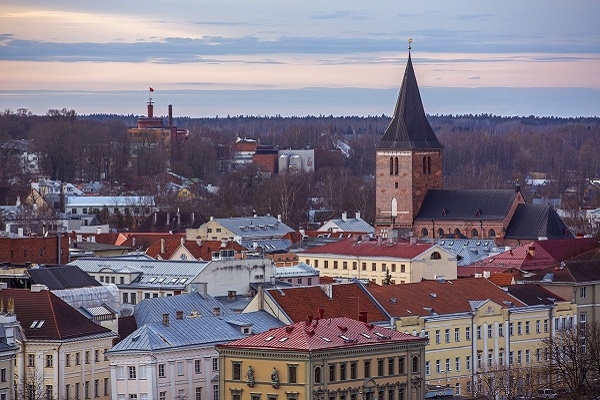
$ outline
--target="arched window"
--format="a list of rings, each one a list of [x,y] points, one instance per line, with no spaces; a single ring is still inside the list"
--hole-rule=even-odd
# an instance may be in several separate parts
[[[415,373],[419,372],[419,357],[417,356],[413,356],[412,361],[412,372]]]
[[[439,228],[438,231],[438,237],[441,238],[444,236],[444,230],[441,228]]]
[[[426,158],[424,155],[423,160],[423,166],[422,164],[423,171],[424,176],[427,172],[427,165]]]
[[[473,238],[477,238],[479,235],[478,230],[474,228],[471,231],[471,237]]]
[[[454,231],[454,235],[461,235],[461,233],[460,229],[456,228]]]
[[[321,368],[317,366],[314,370],[314,383],[321,383]]]
[[[427,174],[430,175],[431,173],[431,158],[429,155],[427,158]]]
[[[488,237],[492,238],[496,237],[496,231],[493,229],[489,229],[488,233]]]
[[[441,259],[441,254],[439,252],[435,251],[431,253],[430,259],[434,260],[438,260]]]
[[[427,228],[422,228],[421,233],[421,237],[428,237],[428,232]]]
[[[395,175],[399,175],[399,161],[398,157],[395,157]]]
[[[389,167],[390,171],[390,175],[393,175],[394,171],[394,158],[392,157],[390,157],[390,162]]]

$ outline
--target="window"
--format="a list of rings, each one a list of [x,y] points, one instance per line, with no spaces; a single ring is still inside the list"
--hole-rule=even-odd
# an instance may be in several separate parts
[[[394,369],[395,365],[395,361],[394,358],[389,358],[388,361],[388,375],[394,375],[395,373]]]
[[[432,252],[432,253],[430,257],[431,260],[440,260],[441,258],[441,254],[439,252],[436,251]]]
[[[324,268],[327,269],[328,267],[328,260],[324,260]]]
[[[441,364],[439,359],[437,360],[436,361],[436,373],[439,374],[440,374],[441,370]]]
[[[525,351],[525,361],[526,363],[530,363],[531,362],[530,355],[530,351],[531,350],[527,349]]]
[[[482,338],[481,333],[481,326],[477,326],[476,329],[476,335],[477,339],[481,339]]]
[[[456,357],[455,360],[455,369],[458,373],[460,371],[461,367],[460,357]]]
[[[95,350],[94,351],[94,362],[99,362],[99,350],[97,349]]]
[[[50,400],[53,399],[53,386],[51,385],[46,385],[46,399]]]
[[[583,287],[580,287],[580,298],[584,299],[587,298],[587,291],[585,286],[581,286]]]
[[[426,361],[425,366],[425,373],[426,375],[430,375],[430,362],[428,361]]]
[[[329,364],[329,382],[333,382],[336,381],[336,365],[334,364]]]
[[[494,353],[490,352],[488,354],[488,367],[491,368],[493,363],[493,354]]]
[[[498,362],[500,366],[503,365],[504,365],[504,354],[501,350],[498,354],[498,360],[499,360]]]
[[[65,387],[65,397],[68,399],[70,399],[70,384],[66,384]]]
[[[89,381],[85,381],[84,386],[84,397],[85,399],[89,399],[90,398],[89,393]]]
[[[517,355],[517,363],[520,364],[522,363],[522,350],[518,350]]]
[[[396,272],[396,264],[392,263],[391,266],[391,272]]]
[[[467,370],[471,370],[471,356],[466,356],[466,368]]]
[[[440,344],[440,330],[436,330],[435,338],[435,342],[436,344]]]
[[[509,365],[512,365],[514,362],[514,353],[515,352],[511,351],[509,353]]]
[[[399,272],[404,273],[406,272],[406,268],[405,264],[401,264],[401,271]]]
[[[333,262],[333,267],[334,269],[338,269],[338,262],[339,261],[335,260]]]
[[[466,341],[470,341],[471,339],[471,328],[469,327],[465,327],[465,333]]]
[[[109,380],[108,378],[104,378],[104,396],[108,396],[109,390]],[[67,397],[68,399],[68,396]]]
[[[412,361],[412,372],[415,373],[419,372],[420,369],[419,364],[419,357],[417,356],[413,356]]]
[[[76,383],[75,384],[75,399],[78,400],[79,400],[80,396],[80,383],[78,382]]]
[[[366,271],[366,262],[362,262],[361,265],[361,267],[363,271]]]
[[[134,366],[129,366],[128,369],[128,379],[136,379],[136,367]]]
[[[90,362],[90,353],[89,351],[85,351],[85,364],[89,364]]]
[[[548,321],[546,318],[544,321],[544,332],[547,333],[548,333]],[[581,322],[581,319],[580,320]]]
[[[343,269],[346,270],[347,270],[347,262],[345,261],[343,261]]]
[[[321,383],[322,378],[321,377],[321,368],[317,366],[317,367],[314,368],[314,383]]]
[[[202,387],[196,387],[195,390],[195,400],[202,400]]]
[[[288,382],[291,383],[297,383],[297,366],[295,365],[288,365]]]
[[[445,361],[445,371],[447,372],[451,371],[450,362],[450,358],[447,358]]]
[[[179,363],[178,361],[176,365],[177,369],[177,374],[180,376],[184,375],[184,372],[183,363],[181,360]]]
[[[68,367],[70,366],[70,355],[68,352],[65,357],[65,366]]]
[[[372,263],[372,271],[376,271],[376,263]]]
[[[446,343],[450,343],[450,329],[445,329],[445,341]]]
[[[124,379],[125,379],[125,367],[123,366],[117,366],[117,379],[121,380]]]
[[[162,391],[160,392],[159,393],[159,400],[166,400],[166,391]]]
[[[213,387],[213,400],[219,400],[219,386],[218,384],[214,384]]]
[[[347,379],[346,374],[347,376],[346,369],[347,371],[347,366],[345,362],[341,362],[343,363],[340,363],[340,381],[343,381]]]
[[[480,369],[482,368],[482,357],[483,359],[482,353],[478,353],[477,356],[477,368]]]
[[[200,374],[201,372],[201,360],[195,360],[194,363],[194,370],[195,374]]]
[[[212,361],[212,370],[214,371],[218,371],[219,369],[219,365],[218,358],[213,358]]]
[[[78,352],[76,353],[75,354],[75,363],[76,365],[80,365],[80,353]]]
[[[94,397],[98,397],[100,396],[99,391],[99,381],[97,378],[94,382]]]
[[[46,367],[48,368],[52,368],[53,366],[53,356],[52,354],[48,354],[47,356],[46,354]]]
[[[357,263],[358,262],[354,261],[352,263],[352,268],[353,270],[357,270]]]
[[[147,379],[146,369],[146,365],[140,365],[138,368],[138,375],[139,379]]]
[[[398,360],[398,372],[399,374],[403,374],[405,373],[404,362],[404,357],[399,357]]]
[[[384,376],[385,372],[384,371],[384,359],[379,359],[378,358],[377,363],[378,376]]]
[[[487,330],[488,338],[492,338],[493,336],[493,332],[491,324],[490,326],[489,324]]]
[[[237,362],[234,362],[232,365],[232,379],[235,380],[241,380],[241,363]]]
[[[367,378],[371,376],[370,369],[370,360],[365,360],[364,363],[364,377]]]
[[[35,367],[35,354],[28,354],[27,362],[27,366],[30,367]]]
[[[504,335],[503,329],[503,325],[501,322],[498,326],[498,333],[499,337],[503,337]]]
[[[455,328],[454,331],[454,338],[455,342],[459,342],[460,340],[460,330],[459,328]]]
[[[513,336],[514,334],[513,324],[511,321],[509,324],[509,336]]]
[[[525,323],[525,333],[526,335],[530,334],[530,323],[531,322],[527,321]]]
[[[1,370],[0,368],[0,382],[6,382],[7,380],[7,372],[6,368],[2,368]]]
[[[158,367],[158,374],[159,378],[164,378],[166,376],[165,373],[165,364],[159,364]]]
[[[520,335],[522,334],[522,322],[518,322],[517,325],[517,334]]]
[[[357,362],[351,362],[350,365],[350,379],[356,379],[357,377]]]
[[[584,313],[580,313],[579,320],[580,329],[583,330],[587,329],[586,328],[587,318],[587,313],[583,312]],[[545,320],[545,332],[547,332],[547,320]]]

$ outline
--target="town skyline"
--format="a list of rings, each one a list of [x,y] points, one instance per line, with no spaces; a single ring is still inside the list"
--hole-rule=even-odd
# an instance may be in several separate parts
[[[493,4],[446,2],[442,4],[400,3],[385,2],[375,7],[358,2],[329,2],[325,5],[314,2],[290,5],[270,1],[248,4],[229,2],[181,3],[175,8],[156,1],[121,4],[74,4],[64,1],[17,2],[10,0],[0,5],[1,40],[0,110],[25,108],[38,115],[50,109],[72,108],[80,114],[105,113],[144,115],[149,87],[153,87],[157,113],[163,116],[171,103],[178,114],[194,117],[233,115],[390,115],[408,55],[408,38],[413,38],[412,55],[425,106],[429,114],[474,114],[558,116],[562,117],[595,116],[600,105],[600,79],[595,72],[600,65],[600,36],[594,20],[600,6],[592,1],[575,1],[566,8],[562,3],[534,1]]]

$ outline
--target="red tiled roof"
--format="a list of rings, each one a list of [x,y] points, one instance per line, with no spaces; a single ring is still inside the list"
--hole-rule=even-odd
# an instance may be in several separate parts
[[[396,243],[389,244],[384,241],[380,245],[377,240],[372,241],[368,240],[359,241],[354,238],[344,240],[309,249],[301,254],[332,254],[352,256],[373,257],[391,257],[396,258],[411,259],[417,257],[435,245],[429,243],[417,242],[416,244],[412,244],[408,241],[401,240]]]
[[[339,317],[345,317],[357,319],[360,311],[367,311],[367,321],[387,321],[388,317],[376,305],[368,294],[364,292],[361,284],[357,283],[349,284],[334,284],[325,287],[331,287],[331,298],[318,286],[298,287],[275,290],[275,289],[266,291],[279,305],[286,314],[295,322],[306,320],[308,316],[319,317],[319,309],[324,309],[324,318]]]
[[[120,245],[129,247],[133,247],[137,249],[141,249],[144,251],[148,248],[158,240],[162,238],[168,239],[185,237],[185,233],[179,234],[151,233],[144,233],[133,232],[125,234],[128,238]]]
[[[9,299],[13,297],[16,316],[24,331],[26,338],[44,340],[63,340],[92,335],[107,334],[112,331],[94,323],[68,304],[46,289],[38,292],[22,289],[5,289],[0,291],[0,296],[6,308]],[[37,325],[41,327],[32,327],[37,320]],[[40,321],[44,321],[42,325]]]
[[[600,242],[598,238],[578,238],[574,239],[562,239],[552,240],[536,241],[535,243],[540,246],[555,259],[560,262],[571,258],[598,247]]]
[[[247,249],[237,243],[238,242],[229,241],[224,244],[220,241],[205,241],[198,245],[198,242],[194,240],[184,241],[184,246],[192,255],[195,259],[199,260],[210,261],[212,258],[212,252],[222,250],[227,250],[234,249],[238,254]],[[160,258],[166,260],[171,258],[173,254],[181,245],[181,237],[175,238],[165,238],[165,252],[161,253],[161,239],[151,245],[145,253],[151,257],[156,258],[160,256]]]
[[[490,276],[489,281],[499,286],[507,286],[513,284],[514,277],[512,273],[508,272],[500,272],[502,273],[497,273]]]
[[[507,301],[519,307],[524,304],[486,279],[480,278],[466,278],[453,281],[424,281],[417,283],[395,285],[369,286],[367,289],[385,310],[394,317],[417,316],[432,316],[434,311],[437,315],[472,311],[471,301],[478,301],[491,300],[505,307]]]
[[[415,342],[426,342],[427,338],[422,338],[348,318],[341,317],[327,319],[298,322],[292,325],[274,329],[218,346],[220,348],[239,348],[310,351],[314,351],[339,348],[362,347],[388,343]]]

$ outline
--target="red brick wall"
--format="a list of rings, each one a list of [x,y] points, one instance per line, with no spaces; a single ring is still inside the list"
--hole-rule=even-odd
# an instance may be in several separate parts
[[[58,239],[55,235],[51,237],[37,237],[15,238],[8,238],[4,237],[0,238],[0,263],[7,262],[17,264],[22,264],[29,262],[39,264],[57,264],[57,243]],[[59,264],[66,264],[68,261],[69,245],[67,236],[63,235],[61,238],[61,259]]]
[[[260,168],[261,172],[277,173],[277,166],[278,158],[277,153],[273,154],[254,154],[253,158],[253,162]]]

